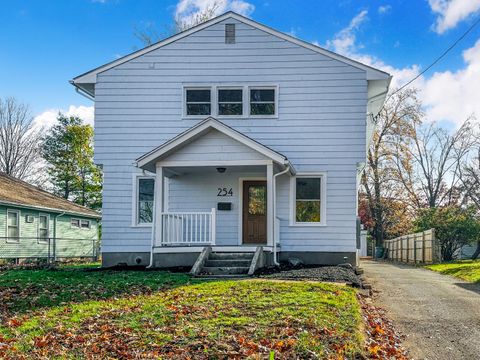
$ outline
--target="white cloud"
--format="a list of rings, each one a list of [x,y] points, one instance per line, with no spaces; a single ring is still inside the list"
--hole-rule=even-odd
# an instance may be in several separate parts
[[[368,20],[368,12],[363,10],[353,18],[347,27],[341,30],[335,35],[333,39],[327,41],[326,47],[342,55],[346,56],[362,63],[382,70],[390,73],[393,77],[391,88],[395,88],[400,86],[419,73],[419,66],[415,64],[411,66],[403,68],[396,68],[383,62],[382,60],[374,56],[362,53],[362,46],[357,43],[356,34],[362,24]]]
[[[411,86],[420,90],[419,97],[423,103],[426,114],[426,119],[430,121],[447,122],[457,126],[463,123],[469,116],[474,115],[480,116],[480,103],[479,99],[480,89],[480,81],[474,81],[480,78],[480,38],[473,47],[463,51],[463,57],[465,66],[456,71],[435,72],[431,77],[420,76]],[[393,75],[391,89],[397,88],[405,84],[419,74],[421,70],[419,65],[415,64],[402,68],[395,67],[374,56],[364,53],[362,47],[357,44],[355,35],[360,25],[367,19],[367,14],[363,11],[354,18],[350,24],[335,35],[333,39],[327,41],[327,47],[334,51],[365,64],[385,71]]]
[[[437,14],[436,23],[432,26],[434,31],[441,34],[455,27],[460,22],[466,19],[480,10],[480,0],[429,0],[429,4],[432,11]]]
[[[459,125],[471,115],[475,115],[480,116],[480,103],[479,99],[480,89],[480,55],[480,38],[474,46],[464,51],[463,56],[465,67],[456,71],[435,72],[430,78],[426,80],[422,87],[422,99],[425,106],[428,119],[432,121],[442,121],[446,120]]]
[[[183,23],[191,23],[196,15],[209,9],[215,6],[214,16],[219,15],[227,11],[233,11],[245,16],[250,16],[256,7],[252,4],[243,0],[180,0],[177,4],[175,14],[175,19],[176,19]]]
[[[391,11],[392,7],[391,5],[382,5],[384,6],[379,6],[378,9],[378,13],[382,15],[384,14],[388,14]]]
[[[61,112],[67,116],[77,116],[81,118],[85,123],[93,126],[94,120],[94,106],[80,106],[70,105],[68,110],[62,109],[50,109],[46,110],[38,115],[34,117],[34,126],[39,128],[42,127],[48,128],[54,125],[56,121],[59,112]]]

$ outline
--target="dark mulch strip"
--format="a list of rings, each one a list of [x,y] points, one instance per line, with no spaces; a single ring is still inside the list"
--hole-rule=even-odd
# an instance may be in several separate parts
[[[358,275],[355,275],[355,270],[339,266],[331,266],[309,267],[305,266],[293,268],[286,265],[282,265],[279,267],[268,267],[260,270],[256,275],[262,278],[292,280],[307,280],[331,282],[337,282],[348,283],[355,287],[362,287],[362,282]]]

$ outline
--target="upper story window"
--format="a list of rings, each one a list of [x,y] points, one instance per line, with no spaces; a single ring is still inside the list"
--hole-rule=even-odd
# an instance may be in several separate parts
[[[276,114],[276,96],[274,88],[250,88],[250,115],[258,116],[259,115],[267,115],[271,116]]]
[[[248,85],[250,84],[228,84],[224,84],[186,85],[183,88],[183,118],[204,118],[211,116],[246,118],[250,117],[261,118],[276,118],[278,115],[278,86],[270,84]]]
[[[186,89],[186,115],[211,115],[211,92],[210,88],[204,88],[200,89],[199,88],[195,89]]]
[[[218,115],[243,115],[243,89],[218,89]]]

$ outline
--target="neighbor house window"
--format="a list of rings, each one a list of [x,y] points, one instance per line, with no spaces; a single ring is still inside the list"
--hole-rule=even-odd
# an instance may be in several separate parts
[[[218,115],[243,115],[243,89],[218,89]]]
[[[267,89],[263,88],[250,88],[250,115],[275,115],[276,109],[276,98],[275,89],[271,88]]]
[[[7,210],[7,241],[17,242],[19,241],[20,231],[19,226],[21,225],[19,224],[20,212],[17,210]]]
[[[205,88],[203,89],[186,89],[185,98],[186,96],[186,115],[211,115],[211,92],[210,88]]]
[[[75,218],[71,218],[71,227],[74,227],[79,228],[80,226],[80,220]]]
[[[138,198],[137,209],[137,224],[145,224],[152,223],[153,219],[154,193],[154,179],[148,178],[138,178],[138,193],[137,200]]]
[[[49,215],[45,214],[40,214],[39,216],[38,229],[38,241],[44,242],[48,242],[49,232]]]
[[[90,229],[90,220],[81,220],[80,224],[81,228],[86,229]]]
[[[324,201],[322,197],[324,177],[322,176],[299,176],[293,179],[294,209],[293,207],[294,223],[297,224],[320,224],[324,223],[323,215]]]

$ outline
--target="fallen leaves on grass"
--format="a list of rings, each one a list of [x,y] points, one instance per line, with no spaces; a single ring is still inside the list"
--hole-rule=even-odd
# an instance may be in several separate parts
[[[366,329],[367,337],[365,348],[365,351],[369,359],[383,359],[408,360],[406,351],[401,344],[401,337],[396,331],[391,321],[386,314],[384,309],[374,306],[368,298],[358,294],[358,298],[361,304],[362,313]]]

